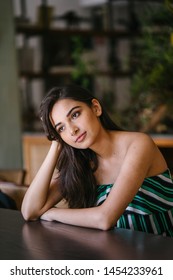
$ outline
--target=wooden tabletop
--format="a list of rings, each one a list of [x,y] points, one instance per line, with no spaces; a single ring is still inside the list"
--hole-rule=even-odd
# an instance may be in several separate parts
[[[21,259],[26,260],[26,259],[41,260],[47,259],[72,260],[108,260],[119,259],[117,260],[130,259],[146,260],[155,259],[173,259],[173,239],[168,237],[162,237],[135,231],[121,229],[117,229],[106,231],[71,226],[55,222],[38,221],[32,222],[25,222],[20,212],[20,211],[0,209],[0,260],[6,260],[10,259],[17,260]]]

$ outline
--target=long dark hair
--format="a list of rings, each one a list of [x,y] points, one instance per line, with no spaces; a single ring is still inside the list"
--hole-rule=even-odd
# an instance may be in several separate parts
[[[57,164],[57,168],[59,172],[58,182],[63,198],[65,198],[71,208],[77,208],[90,207],[94,206],[96,198],[96,181],[93,173],[98,168],[98,162],[96,154],[92,150],[88,149],[77,149],[70,146],[64,142],[53,126],[50,119],[50,114],[54,105],[58,100],[67,99],[71,99],[82,102],[86,104],[91,107],[93,98],[95,98],[89,91],[81,87],[74,85],[70,85],[68,86],[56,87],[50,90],[43,100],[40,107],[40,115],[47,138],[51,141],[54,140],[58,141],[61,145],[61,149],[60,154],[58,158]],[[121,130],[110,118],[109,116],[102,106],[102,113],[100,117],[99,116],[101,123],[105,129],[112,130]]]

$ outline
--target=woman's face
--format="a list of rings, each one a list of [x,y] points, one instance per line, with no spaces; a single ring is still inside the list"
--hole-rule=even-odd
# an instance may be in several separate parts
[[[63,99],[58,101],[57,101],[53,107],[52,111],[50,115],[51,121],[54,127],[60,136],[63,140],[65,142],[72,147],[81,149],[92,148],[92,147],[99,136],[99,132],[102,128],[99,118],[100,114],[101,116],[102,110],[100,104],[96,99],[93,98],[91,108],[83,102],[77,101],[70,99]]]

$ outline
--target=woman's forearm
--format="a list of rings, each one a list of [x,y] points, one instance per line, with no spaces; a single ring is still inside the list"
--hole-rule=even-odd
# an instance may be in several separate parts
[[[48,153],[39,170],[28,189],[25,196],[23,201],[21,210],[23,215],[27,220],[29,216],[30,217],[36,218],[40,215],[40,211],[44,206],[48,198],[50,190],[49,188],[53,173],[55,169],[56,164],[59,152],[59,145],[57,142],[53,141],[48,152]]]
[[[40,218],[44,220],[51,221],[56,221],[67,224],[72,225],[84,227],[95,228],[103,230],[107,230],[111,228],[115,223],[117,221],[114,221],[114,223],[110,222],[109,217],[104,214],[104,210],[102,206],[98,206],[98,207],[85,208],[79,209],[68,209],[70,208],[64,209],[56,208],[52,208],[45,212]]]

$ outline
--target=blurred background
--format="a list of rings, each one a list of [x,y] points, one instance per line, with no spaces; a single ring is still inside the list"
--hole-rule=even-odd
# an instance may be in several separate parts
[[[76,83],[89,89],[97,97],[101,99],[110,114],[117,124],[127,130],[142,131],[150,134],[165,156],[172,171],[173,169],[173,37],[173,0],[167,0],[106,0],[8,0],[0,2],[0,134],[0,170],[25,170],[25,179],[21,184],[30,184],[49,147],[50,143],[45,139],[38,115],[40,103],[47,91],[54,86],[72,83]]]

